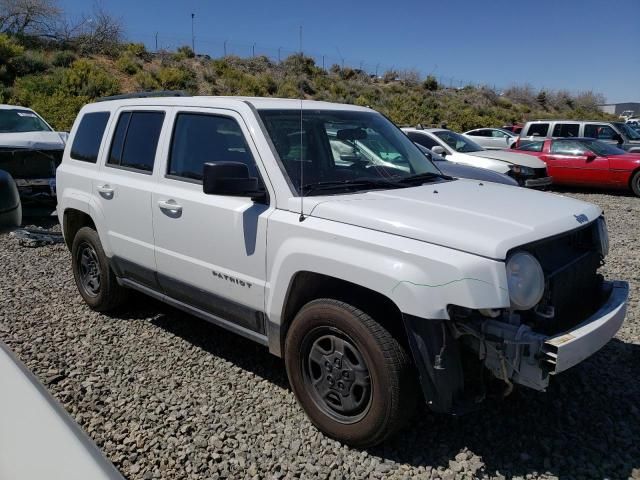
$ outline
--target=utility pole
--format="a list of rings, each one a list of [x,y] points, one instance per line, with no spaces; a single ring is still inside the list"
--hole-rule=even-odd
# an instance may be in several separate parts
[[[252,48],[252,57],[255,57],[255,49],[256,43],[253,43]]]
[[[325,55],[322,55],[322,68],[324,72],[325,69]]]
[[[155,36],[155,50],[157,53],[158,49],[158,34],[156,31]]]
[[[227,40],[224,40],[223,44],[224,56],[225,58],[227,55]]]
[[[278,47],[278,63],[281,63],[281,47]]]
[[[191,21],[192,39],[192,49],[195,55],[195,44],[194,25],[194,20],[195,14],[193,13],[191,13]]]

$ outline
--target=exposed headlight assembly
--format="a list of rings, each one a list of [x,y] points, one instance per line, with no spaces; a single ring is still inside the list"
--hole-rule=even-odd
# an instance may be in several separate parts
[[[509,164],[509,168],[513,174],[515,174],[525,176],[534,176],[535,172],[533,168],[523,166],[514,164],[510,165]]]
[[[532,308],[539,303],[543,296],[545,285],[544,273],[540,264],[534,256],[527,252],[517,252],[509,257],[506,264],[507,278],[511,307],[515,310],[527,310]]]
[[[604,217],[600,217],[597,221],[597,225],[599,244],[599,249],[601,254],[603,258],[607,256],[609,252],[609,242],[608,229]]]

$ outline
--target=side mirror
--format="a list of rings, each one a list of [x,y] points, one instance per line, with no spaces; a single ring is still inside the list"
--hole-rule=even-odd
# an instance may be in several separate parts
[[[596,159],[597,157],[598,156],[591,152],[587,152],[586,155],[586,161],[589,162],[590,162]]]
[[[617,141],[619,143],[623,143],[624,141],[621,135],[622,134],[616,133],[613,136],[613,140]]]
[[[257,197],[264,193],[258,191],[258,179],[249,175],[249,170],[246,164],[238,162],[217,162],[215,163],[205,163],[203,169],[203,190],[204,194],[217,195],[251,197]]]
[[[444,147],[438,145],[433,147],[432,146],[431,151],[434,153],[442,156],[446,156],[447,154],[446,149],[445,151]]]

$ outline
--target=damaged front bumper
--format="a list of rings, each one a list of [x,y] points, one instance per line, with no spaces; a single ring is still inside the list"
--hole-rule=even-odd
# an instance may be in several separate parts
[[[564,371],[581,362],[602,348],[617,332],[624,321],[629,290],[627,282],[603,282],[600,308],[583,322],[562,333],[547,335],[534,331],[530,326],[516,321],[484,317],[479,314],[462,319],[454,318],[450,321],[421,319],[408,316],[403,316],[413,357],[419,372],[422,388],[429,406],[436,411],[450,413],[460,412],[469,399],[465,391],[470,383],[477,379],[469,378],[462,365],[461,354],[463,348],[471,352],[494,376],[508,384],[520,384],[542,392],[547,388],[550,376]]]

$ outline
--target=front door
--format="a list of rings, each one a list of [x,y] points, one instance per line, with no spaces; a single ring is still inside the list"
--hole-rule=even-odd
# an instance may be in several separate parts
[[[159,282],[166,294],[175,299],[253,332],[265,334],[264,309],[266,268],[265,263],[267,218],[271,210],[267,204],[254,202],[250,198],[204,194],[202,187],[203,163],[223,161],[234,161],[248,164],[251,175],[261,178],[255,161],[258,157],[241,117],[227,110],[185,108],[174,111],[173,137],[167,148],[165,164],[152,199],[154,231]]]
[[[565,184],[600,185],[606,185],[609,171],[609,158],[595,155],[595,153],[588,151],[582,143],[568,139],[558,139],[551,142],[549,154],[544,154],[541,158],[547,164],[549,175],[553,177],[554,183]]]

